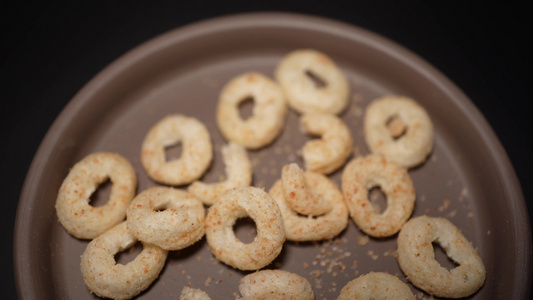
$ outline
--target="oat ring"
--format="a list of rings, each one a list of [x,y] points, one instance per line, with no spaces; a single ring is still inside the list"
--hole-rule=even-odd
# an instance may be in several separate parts
[[[343,200],[343,196],[335,184],[324,175],[317,173],[307,172],[303,173],[300,169],[296,170],[301,172],[306,184],[306,188],[307,192],[318,197],[322,201],[327,203],[330,209],[324,214],[314,217],[307,215],[303,216],[289,206],[288,200],[296,193],[290,192],[286,189],[286,181],[291,179],[286,177],[275,182],[269,193],[274,200],[278,203],[282,214],[284,227],[287,240],[298,241],[319,241],[333,238],[345,229],[348,224],[348,211]],[[291,170],[286,166],[283,169],[284,172]]]
[[[165,263],[168,252],[154,245],[143,243],[143,249],[134,260],[124,265],[115,262],[114,255],[127,249],[133,246],[137,241],[134,235],[128,230],[126,220],[97,237],[88,244],[81,257],[81,270],[85,283],[90,290],[100,297],[116,299],[128,299],[137,295],[150,286],[150,285],[159,275]]]
[[[349,130],[345,123],[339,117],[329,114],[318,114],[306,114],[301,117],[300,122],[302,129],[308,133],[314,135],[319,135],[321,139],[315,139],[307,142],[302,149],[302,156],[305,163],[305,167],[307,171],[317,172],[324,174],[329,174],[342,167],[352,152],[353,146],[353,139]]]
[[[263,270],[246,275],[240,280],[239,291],[243,297],[243,299],[273,299],[289,299],[310,300],[315,299],[311,285],[307,279],[295,273],[281,270]]]
[[[301,113],[315,113],[338,114],[344,110],[348,104],[348,97],[350,89],[348,81],[343,73],[328,56],[320,52],[309,49],[292,51],[284,57],[279,64],[275,72],[275,77],[282,87],[289,103],[290,107]]]
[[[81,239],[91,239],[124,220],[127,208],[134,196],[137,183],[135,172],[130,163],[120,155],[106,152],[98,152],[87,156],[74,165],[60,187],[55,205],[58,218],[63,227],[72,235]],[[104,183],[108,178],[112,184],[109,199],[105,205],[95,207],[90,204],[90,197],[97,189],[100,184]]]
[[[362,299],[401,299],[414,300],[416,299],[409,286],[396,277],[387,273],[381,272],[370,272],[348,282],[342,289],[337,300]]]
[[[271,143],[282,131],[288,109],[286,104],[284,95],[279,85],[275,82],[266,76],[256,72],[249,72],[233,78],[223,89],[220,95],[216,115],[218,127],[225,138],[250,149],[257,149],[265,146]],[[253,115],[244,121],[240,116],[239,105],[252,96],[254,104]]]
[[[250,186],[252,182],[253,170],[245,148],[235,143],[231,142],[223,146],[221,150],[226,172],[226,179],[223,181],[215,183],[207,183],[200,181],[195,181],[188,187],[188,191],[195,196],[206,205],[212,205],[222,193],[229,189],[241,186]]]
[[[166,250],[180,250],[193,244],[199,240],[205,233],[204,223],[205,215],[205,210],[202,203],[196,198],[190,194],[184,191],[167,187],[152,187],[138,194],[133,200],[127,211],[127,219],[128,227],[138,240],[156,245]]]
[[[195,118],[185,116],[178,114],[166,116],[151,128],[143,141],[141,151],[141,161],[144,168],[150,177],[157,182],[170,185],[180,185],[187,184],[201,177],[210,165],[212,157],[212,147],[209,133],[204,124]],[[182,145],[182,154],[178,159],[170,161],[166,161],[165,152],[165,148],[179,143]]]
[[[409,280],[416,286],[432,295],[439,297],[452,298],[466,297],[476,292],[484,284],[486,273],[484,265],[477,252],[472,245],[464,236],[457,227],[445,218],[436,218],[425,216],[421,216],[412,219],[404,225],[399,234],[397,241],[398,245],[397,256],[400,267]],[[446,253],[458,266],[449,270],[440,265],[435,259],[433,242],[437,243],[444,249]]]
[[[209,208],[206,220],[206,238],[212,252],[217,259],[235,268],[242,270],[257,270],[271,263],[279,254],[285,241],[285,236],[281,214],[278,205],[268,194],[261,189],[253,187],[239,187],[228,191],[221,195],[216,203]],[[237,239],[233,230],[233,226],[238,218],[243,218],[248,216],[256,223],[257,235],[253,242],[246,244]]]
[[[411,179],[406,169],[380,155],[371,155],[364,157],[358,157],[347,164],[343,171],[342,178],[342,189],[347,206],[351,216],[360,229],[369,235],[375,237],[386,237],[391,236],[398,232],[402,226],[409,218],[414,208],[415,196],[415,190]],[[368,199],[368,189],[379,186],[387,198],[387,207],[382,214],[375,213]]]
[[[381,154],[407,168],[415,167],[425,161],[433,147],[434,135],[432,122],[424,108],[410,98],[393,96],[387,96],[375,100],[370,104],[366,110],[364,120],[364,129],[366,142],[372,153]]]

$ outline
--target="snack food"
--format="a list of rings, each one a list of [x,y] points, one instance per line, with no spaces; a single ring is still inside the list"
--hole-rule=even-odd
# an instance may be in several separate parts
[[[125,221],[110,229],[91,241],[87,246],[81,257],[81,269],[84,281],[88,288],[97,295],[101,297],[117,299],[129,299],[137,295],[147,288],[158,276],[164,265],[168,252],[154,245],[143,243],[143,251],[133,260],[125,265],[115,262],[114,255],[133,246],[137,241],[134,235],[130,233],[127,227],[127,223]]]
[[[404,283],[396,277],[387,273],[381,272],[370,272],[348,282],[342,289],[337,300],[360,299],[388,299],[392,300],[399,299],[415,300],[415,297],[408,285]]]
[[[219,197],[218,201],[209,209],[206,220],[206,235],[208,244],[215,257],[221,261],[235,268],[242,270],[257,270],[271,263],[279,254],[285,241],[285,236],[281,214],[278,205],[268,194],[261,189],[254,187],[239,187],[227,191]],[[256,223],[257,235],[252,243],[245,244],[236,237],[232,227],[238,218],[248,217]]]
[[[330,206],[330,210],[324,214],[315,217],[303,216],[291,209],[287,203],[288,194],[284,187],[284,179],[276,181],[269,192],[271,196],[279,205],[283,219],[283,223],[287,240],[298,241],[317,241],[330,239],[336,236],[345,229],[348,224],[348,211],[344,203],[342,194],[334,183],[322,174],[306,172],[302,174],[305,179],[307,193],[315,195],[322,201],[326,201]]]
[[[141,161],[144,168],[150,177],[157,182],[169,185],[182,185],[187,184],[201,177],[210,165],[212,157],[212,147],[209,133],[205,125],[195,118],[189,117],[179,114],[173,114],[165,117],[152,127],[144,139],[142,144],[141,155]],[[182,150],[181,156],[178,159],[170,161],[166,161],[165,148],[176,144],[181,142]]]
[[[301,128],[310,134],[320,136],[320,139],[311,140],[306,143],[302,150],[302,156],[304,160],[306,170],[325,174],[329,174],[337,170],[343,166],[352,152],[353,146],[353,139],[349,130],[345,123],[341,119],[334,115],[313,113],[314,114],[303,114],[300,120]]]
[[[300,214],[316,216],[324,214],[332,210],[332,204],[324,198],[307,184],[304,172],[296,163],[292,163],[282,167],[281,179],[283,190],[283,197],[287,206],[291,209]]]
[[[271,143],[281,132],[285,122],[285,118],[288,110],[284,95],[279,85],[274,81],[262,74],[255,72],[248,72],[233,78],[223,89],[219,98],[216,117],[218,126],[221,132],[226,139],[234,142],[250,149],[259,149]],[[251,96],[254,102],[253,115],[244,121],[240,116],[239,105],[250,98]]]
[[[314,293],[308,280],[298,274],[281,270],[262,270],[257,272],[247,275],[241,279],[239,286],[239,290],[244,299],[288,299],[302,299],[315,299]]]
[[[188,191],[202,201],[206,205],[212,205],[222,193],[229,189],[241,186],[250,186],[252,182],[252,167],[245,149],[236,143],[231,142],[228,144],[223,146],[221,150],[226,170],[226,180],[216,183],[206,183],[199,181],[195,181],[188,187]]]
[[[185,286],[182,290],[178,299],[179,300],[211,300],[207,293],[199,289],[193,288],[192,288]]]
[[[391,236],[398,232],[402,226],[409,218],[413,212],[415,199],[415,190],[411,179],[406,169],[394,162],[381,155],[372,154],[367,156],[357,158],[349,162],[344,168],[342,176],[342,189],[345,201],[352,218],[359,228],[366,233],[374,237],[386,237]],[[387,198],[387,207],[383,213],[379,214],[375,213],[368,199],[368,190],[374,187],[380,187]]]
[[[205,210],[201,202],[192,195],[185,191],[167,187],[163,187],[157,186],[143,191],[134,198],[127,210],[127,221],[128,227],[138,240],[156,245],[166,250],[180,250],[193,244],[203,237],[205,230],[204,224],[205,214]]]
[[[137,180],[134,169],[128,161],[118,154],[106,152],[99,152],[88,155],[74,165],[60,187],[55,205],[57,216],[63,227],[72,235],[81,239],[91,239],[124,220],[127,208],[134,196]],[[90,198],[100,185],[109,179],[112,184],[109,199],[105,205],[95,207],[90,204]]]
[[[364,118],[364,129],[366,142],[372,153],[381,154],[407,168],[412,168],[424,162],[433,149],[434,132],[431,120],[425,109],[412,99],[406,97],[394,96],[385,96],[374,100],[369,105],[366,110]]]
[[[472,245],[464,236],[457,227],[445,218],[424,216],[420,216],[412,219],[404,225],[399,234],[397,241],[398,245],[397,256],[400,267],[411,283],[430,294],[438,297],[455,298],[466,297],[476,292],[483,284],[485,280],[485,267],[477,252]],[[459,266],[449,270],[439,264],[435,259],[434,249],[432,243],[437,243],[444,249],[446,253]]]
[[[344,74],[337,66],[330,57],[318,51],[311,49],[303,49],[290,52],[284,57],[278,65],[275,71],[275,76],[287,97],[290,107],[300,113],[315,113],[338,114],[345,109],[348,103],[348,97],[350,90],[349,84]]]

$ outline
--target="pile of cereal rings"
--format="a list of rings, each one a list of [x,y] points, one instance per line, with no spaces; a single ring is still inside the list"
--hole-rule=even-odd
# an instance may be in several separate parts
[[[212,184],[200,181],[213,160],[213,149],[208,129],[196,118],[179,114],[169,115],[157,122],[146,135],[141,146],[141,164],[151,179],[159,184],[135,195],[137,179],[132,165],[119,154],[106,152],[92,153],[74,165],[60,187],[55,204],[58,219],[67,232],[78,239],[90,240],[81,257],[81,270],[85,284],[97,296],[116,299],[129,299],[147,289],[163,269],[168,252],[189,247],[205,236],[213,257],[237,270],[256,271],[243,277],[238,288],[244,299],[315,299],[314,291],[306,278],[288,271],[261,269],[270,264],[280,253],[286,241],[320,241],[333,239],[347,227],[350,217],[361,231],[375,238],[397,236],[397,260],[402,271],[413,285],[433,296],[452,298],[466,297],[476,292],[485,282],[485,267],[474,247],[448,219],[423,216],[411,218],[415,203],[415,188],[407,170],[425,163],[433,148],[434,130],[427,112],[414,99],[391,95],[376,99],[366,108],[364,119],[364,136],[371,153],[348,161],[354,147],[350,130],[338,116],[348,105],[349,85],[345,75],[327,55],[311,49],[300,49],[287,54],[276,67],[275,80],[256,72],[248,72],[235,77],[226,84],[219,96],[216,117],[218,127],[228,143],[221,149],[226,175],[224,180]],[[268,191],[252,186],[252,167],[246,151],[266,147],[282,132],[289,108],[299,113],[302,131],[319,137],[306,143],[301,150],[304,166],[291,163],[281,168],[281,176]],[[339,293],[338,299],[375,298],[415,299],[410,287],[395,276],[382,272],[370,272],[350,281]],[[235,236],[233,227],[238,219],[248,217],[256,223],[257,235],[251,243],[244,243]],[[113,185],[106,205],[96,207],[89,205],[91,195],[108,179]],[[378,186],[387,197],[387,207],[383,213],[375,213],[368,198],[369,190]],[[435,261],[432,242],[439,244],[458,266],[450,271]],[[134,260],[124,265],[116,262],[114,255],[141,242],[144,248]],[[184,286],[179,299],[211,299],[203,290]],[[251,96],[254,102],[253,115],[247,119],[240,118],[239,105]],[[178,159],[167,161],[164,148],[181,142],[182,152]],[[342,168],[342,185],[340,189],[326,176]],[[174,188],[188,184],[187,189]]]

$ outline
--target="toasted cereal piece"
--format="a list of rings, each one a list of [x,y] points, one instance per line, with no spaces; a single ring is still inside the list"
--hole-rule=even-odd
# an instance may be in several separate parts
[[[306,193],[316,196],[320,201],[328,203],[329,209],[326,213],[312,217],[298,212],[290,208],[287,200],[296,194],[285,189],[287,185],[285,184],[286,178],[276,181],[269,192],[270,196],[277,202],[280,208],[283,219],[283,223],[287,240],[298,241],[316,241],[332,239],[348,226],[348,211],[344,202],[342,194],[334,183],[322,174],[310,172],[306,172],[301,175],[305,181],[305,186]]]
[[[263,270],[247,275],[241,279],[239,286],[239,290],[244,298],[242,299],[262,299],[269,300],[282,299],[286,300],[295,299],[304,300],[308,299],[310,300],[314,299],[314,293],[308,280],[298,274],[281,270]]]
[[[221,132],[227,140],[232,141],[249,149],[259,149],[271,143],[282,131],[288,109],[284,95],[280,87],[277,83],[261,73],[253,72],[248,72],[233,78],[223,89],[219,98],[217,110],[217,123]],[[254,103],[253,114],[250,118],[243,120],[240,115],[239,105],[251,97]]]
[[[58,218],[63,227],[72,235],[81,239],[92,239],[110,228],[123,221],[126,215],[126,210],[134,196],[137,183],[135,172],[130,163],[123,157],[117,154],[106,152],[91,153],[74,165],[60,187],[55,206]],[[112,184],[109,199],[105,205],[95,207],[90,204],[90,198],[100,185],[109,179]]]
[[[396,234],[411,215],[414,209],[415,197],[415,192],[413,183],[406,169],[381,155],[372,154],[364,157],[358,157],[347,164],[343,171],[342,178],[342,189],[345,201],[351,216],[354,221],[360,229],[369,235],[375,237],[387,237]],[[379,214],[375,213],[368,199],[368,190],[374,187],[380,187],[387,198],[387,207],[383,213]]]
[[[188,191],[202,201],[206,205],[212,205],[222,193],[232,188],[243,186],[250,186],[252,182],[252,176],[253,172],[251,164],[245,149],[236,143],[230,142],[230,143],[222,147],[221,151],[226,169],[226,180],[216,183],[206,183],[199,181],[195,181],[188,187]]]
[[[387,300],[385,299],[396,300],[415,300],[415,297],[408,285],[406,284],[396,277],[387,273],[381,272],[370,272],[350,281],[343,287],[337,300],[362,299],[380,299]]]
[[[206,292],[201,290],[201,289],[192,288],[185,286],[182,290],[178,300],[211,300],[211,299]]]
[[[239,187],[227,191],[219,197],[218,201],[209,209],[206,221],[206,235],[208,244],[215,257],[226,264],[241,270],[257,270],[271,263],[279,254],[285,241],[285,236],[281,214],[278,205],[268,194],[261,189],[254,187]],[[256,223],[257,235],[252,243],[245,244],[234,235],[233,226],[238,218],[243,218],[248,216]]]
[[[302,150],[302,154],[305,165],[306,171],[316,172],[324,174],[329,174],[337,170],[344,165],[352,152],[353,146],[353,139],[349,130],[345,123],[341,119],[334,115],[328,114],[306,114],[301,117],[300,122],[303,129],[308,133],[319,136],[322,138],[309,141],[304,146]]]
[[[137,241],[134,235],[128,230],[126,222],[124,221],[100,235],[89,243],[81,256],[81,269],[84,281],[88,288],[99,297],[117,299],[129,299],[137,295],[149,287],[154,280],[158,277],[164,265],[168,252],[154,245],[143,243],[143,249],[139,255],[132,261],[124,265],[116,262],[114,256],[118,253],[123,251],[133,246]]]
[[[301,49],[288,53],[280,62],[275,71],[275,77],[282,87],[291,108],[302,114],[309,113],[339,114],[347,107],[350,88],[347,78],[330,57],[318,51],[311,49]]]
[[[205,232],[204,220],[205,218],[205,211],[204,207],[200,201],[192,195],[182,190],[166,187],[156,186],[143,191],[134,198],[127,211],[127,221],[128,227],[138,240],[148,243],[156,245],[166,250],[179,250],[187,247],[193,244],[202,238]]]
[[[212,158],[212,146],[209,133],[206,127],[197,119],[178,114],[174,114],[165,117],[152,127],[143,141],[141,152],[141,161],[144,168],[150,177],[155,181],[164,184],[177,186],[187,184],[201,177],[210,165]],[[179,143],[183,146],[181,155],[178,159],[170,161],[166,161],[165,148]]]
[[[471,295],[481,288],[485,280],[486,272],[483,262],[471,243],[467,240],[457,227],[445,218],[437,218],[426,216],[421,216],[409,220],[400,231],[397,241],[398,245],[397,258],[401,269],[412,284],[434,296],[449,298],[459,298]],[[432,242],[440,245],[446,253],[458,266],[449,270],[439,264],[436,259]]]
[[[412,99],[406,97],[392,96],[386,96],[374,100],[366,109],[364,120],[364,129],[366,142],[372,153],[381,154],[401,165],[407,168],[411,168],[419,165],[424,162],[433,149],[434,135],[433,125],[430,118],[425,109]]]

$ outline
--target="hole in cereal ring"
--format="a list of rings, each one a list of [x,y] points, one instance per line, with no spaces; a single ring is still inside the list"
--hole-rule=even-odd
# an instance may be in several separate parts
[[[368,192],[368,197],[369,201],[371,204],[373,209],[376,214],[380,214],[384,212],[386,210],[387,206],[387,198],[385,194],[379,186],[378,186],[371,188]]]
[[[181,158],[180,157],[182,153],[182,146],[180,142],[176,142],[165,147],[165,159],[167,162],[175,160],[179,158]]]
[[[246,120],[253,116],[253,113],[254,99],[251,95],[247,97],[239,103],[239,113],[242,120]]]
[[[433,242],[432,245],[434,249],[435,255],[435,259],[440,265],[448,270],[451,270],[459,266],[459,265],[448,256],[445,251],[440,245],[438,242]]]
[[[140,254],[143,249],[143,247],[142,243],[138,242],[131,247],[115,254],[114,259],[115,257],[115,262],[118,264],[126,265],[128,263],[132,261]]]
[[[322,78],[312,71],[310,70],[306,70],[305,73],[309,79],[313,82],[316,88],[319,89],[327,87],[327,82]]]
[[[394,140],[396,140],[400,138],[405,134],[407,130],[407,126],[403,121],[398,115],[394,114],[387,119],[386,124],[387,127],[391,136],[392,136]]]
[[[246,244],[252,243],[257,235],[257,229],[255,223],[251,218],[248,217],[238,218],[233,227],[233,229],[236,237],[242,242]]]
[[[99,184],[97,188],[89,198],[89,202],[91,206],[96,207],[102,206],[106,204],[109,200],[112,186],[112,181],[108,178],[107,178],[100,184]]]

